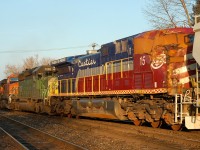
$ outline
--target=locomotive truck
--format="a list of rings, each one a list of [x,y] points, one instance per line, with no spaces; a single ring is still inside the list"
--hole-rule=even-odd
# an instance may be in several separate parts
[[[27,70],[18,75],[19,83],[18,94],[10,98],[11,102],[7,104],[9,108],[30,111],[39,113],[58,114],[77,117],[82,116],[101,118],[127,120],[131,120],[134,124],[138,126],[145,122],[149,123],[155,128],[160,127],[163,122],[170,126],[174,130],[181,130],[184,125],[188,129],[200,129],[199,102],[199,62],[200,38],[200,23],[196,22],[194,27],[195,35],[195,41],[193,29],[189,28],[175,28],[169,29],[148,31],[121,39],[102,45],[100,49],[87,51],[87,54],[72,56],[52,61],[51,66],[42,66]]]

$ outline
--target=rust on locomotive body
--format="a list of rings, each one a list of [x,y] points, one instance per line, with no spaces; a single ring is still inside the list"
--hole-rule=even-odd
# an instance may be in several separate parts
[[[192,48],[193,44],[191,39],[194,35],[192,29],[181,28],[172,29],[155,31],[146,32],[140,35],[134,39],[135,46],[134,50],[135,56],[137,60],[143,61],[143,66],[139,68],[144,72],[144,77],[146,73],[147,75],[147,70],[149,70],[149,74],[154,74],[154,87],[167,88],[167,90],[170,95],[174,95],[177,93],[181,94],[186,90],[191,87],[190,84],[190,77],[194,77],[196,72],[195,69],[196,62],[192,56]],[[150,67],[144,65],[146,60],[150,63]]]

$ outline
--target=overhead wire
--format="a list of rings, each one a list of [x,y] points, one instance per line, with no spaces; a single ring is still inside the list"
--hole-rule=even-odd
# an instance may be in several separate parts
[[[58,48],[43,49],[39,49],[25,50],[19,50],[21,49],[17,50],[2,50],[4,51],[0,50],[0,53],[18,53],[33,52],[37,52],[48,51],[63,50],[70,49],[68,50],[72,49],[85,48],[91,47],[90,46],[92,45],[89,45],[85,46],[78,46],[72,47]]]

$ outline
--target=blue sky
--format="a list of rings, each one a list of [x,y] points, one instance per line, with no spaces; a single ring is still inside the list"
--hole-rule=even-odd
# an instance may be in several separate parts
[[[91,49],[90,47],[71,49],[68,47],[87,46],[95,42],[100,45],[106,43],[128,36],[148,30],[152,27],[145,21],[145,17],[142,10],[145,6],[145,0],[125,0],[127,1],[119,0],[46,0],[0,0],[0,80],[5,78],[4,72],[6,64],[21,64],[25,58],[38,54],[40,58],[45,57],[50,57],[54,59],[58,59],[64,57],[79,54],[83,54],[87,49]],[[58,48],[69,48],[65,50],[39,51],[33,52],[34,50],[47,49],[56,49]],[[2,51],[19,51],[22,50],[30,51],[32,52],[20,53],[3,53]]]

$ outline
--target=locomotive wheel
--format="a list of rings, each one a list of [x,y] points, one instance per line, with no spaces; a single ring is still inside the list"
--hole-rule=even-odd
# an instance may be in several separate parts
[[[161,120],[157,121],[151,122],[151,126],[154,128],[158,128],[161,127],[162,123],[162,121]]]
[[[136,119],[138,120],[133,120],[134,125],[139,126],[143,125],[142,124],[142,120],[140,120]]]
[[[180,124],[174,124],[176,125],[171,125],[171,129],[175,131],[181,131],[182,129],[182,125]]]

